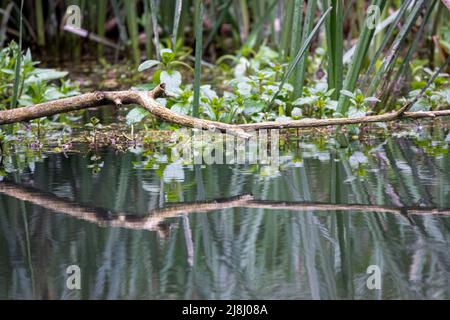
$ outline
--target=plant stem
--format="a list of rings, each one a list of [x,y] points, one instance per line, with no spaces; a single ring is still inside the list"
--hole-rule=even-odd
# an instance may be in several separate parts
[[[193,116],[198,118],[198,113],[200,98],[201,73],[202,46],[203,22],[203,5],[201,0],[195,0],[195,37],[196,41],[195,48],[195,58],[194,87],[193,110]]]
[[[100,0],[97,2],[98,8],[98,15],[97,28],[97,32],[98,36],[104,38],[105,34],[105,26],[106,16],[107,4],[107,0]],[[103,57],[104,53],[104,46],[102,43],[98,43],[97,48],[97,53],[99,57]]]
[[[36,0],[35,3],[36,24],[37,29],[38,43],[39,46],[44,46],[45,44],[45,28],[44,24],[43,11],[42,0]]]
[[[140,61],[140,52],[138,38],[138,30],[136,12],[136,0],[125,0],[126,17],[129,34],[131,42],[131,47],[132,51],[133,61],[137,65]]]

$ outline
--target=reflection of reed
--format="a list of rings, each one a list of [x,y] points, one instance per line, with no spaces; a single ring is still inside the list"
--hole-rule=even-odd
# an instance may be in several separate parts
[[[202,202],[176,203],[163,208],[150,211],[148,216],[141,217],[119,212],[113,212],[107,209],[83,205],[58,197],[54,194],[43,192],[31,187],[21,186],[12,183],[2,182],[0,186],[0,193],[22,201],[26,201],[46,209],[62,213],[106,227],[120,227],[134,229],[159,230],[164,220],[190,213],[215,211],[233,208],[244,208],[274,210],[301,211],[354,211],[378,213],[391,213],[405,215],[450,215],[450,209],[444,208],[399,207],[358,204],[332,204],[308,202],[292,202],[257,200],[251,194],[246,194],[230,198]]]

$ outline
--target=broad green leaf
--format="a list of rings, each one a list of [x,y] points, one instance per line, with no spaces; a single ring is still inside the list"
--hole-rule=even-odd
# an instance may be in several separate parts
[[[33,82],[48,81],[64,78],[68,73],[69,72],[63,71],[59,71],[52,69],[44,69],[36,68],[33,72],[31,76],[25,80],[25,83],[28,84]]]
[[[140,72],[144,71],[145,70],[149,69],[155,66],[160,64],[160,62],[156,60],[147,60],[145,61],[139,65],[138,70]]]
[[[149,112],[141,107],[136,107],[129,111],[126,117],[126,122],[128,125],[132,125],[133,124],[138,123],[149,114]]]
[[[161,58],[163,63],[166,64],[167,64],[173,61],[175,57],[175,55],[171,49],[166,48],[166,49],[161,50]]]
[[[191,107],[188,105],[187,105],[180,103],[176,103],[169,109],[172,111],[178,114],[183,115],[188,115],[190,112]]]
[[[378,98],[374,97],[366,97],[368,98],[364,98],[364,102],[380,102],[380,100]]]
[[[265,103],[261,101],[247,100],[244,103],[244,108],[245,106],[244,113],[246,115],[251,115],[260,112],[264,109],[265,105]]]
[[[346,96],[351,98],[355,98],[356,95],[353,93],[347,90],[344,89],[340,91],[340,93]]]
[[[160,75],[160,83],[165,83],[166,85],[166,91],[171,94],[178,95],[180,91],[180,86],[182,82],[182,78],[181,73],[177,71],[173,71],[170,73],[166,71],[162,71]]]
[[[292,103],[294,105],[310,105],[314,104],[317,100],[317,97],[301,97],[303,98],[299,98]]]

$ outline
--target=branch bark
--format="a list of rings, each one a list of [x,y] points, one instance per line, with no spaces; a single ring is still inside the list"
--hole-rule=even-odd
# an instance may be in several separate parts
[[[140,105],[152,114],[164,121],[182,126],[197,128],[205,130],[216,130],[246,139],[252,136],[244,131],[264,129],[312,128],[314,127],[333,126],[352,124],[361,124],[379,122],[386,122],[405,119],[433,118],[443,116],[450,116],[450,110],[446,110],[423,112],[407,112],[414,102],[407,104],[397,111],[379,115],[348,118],[308,119],[285,121],[275,121],[247,124],[229,124],[181,115],[173,112],[156,102],[156,98],[166,96],[165,85],[161,84],[151,91],[147,92],[133,91],[125,91],[99,92],[88,93],[77,96],[43,103],[32,106],[17,108],[0,112],[0,125],[15,123],[50,116],[57,114],[106,105],[112,105],[121,106],[127,104],[136,104]]]
[[[243,138],[247,139],[251,136],[233,125],[219,122],[200,119],[175,113],[156,102],[156,98],[162,97],[166,96],[165,88],[165,84],[160,84],[154,89],[148,92],[134,91],[130,90],[126,91],[118,91],[104,92],[100,91],[43,103],[32,106],[18,108],[2,111],[0,111],[0,125],[15,123],[54,115],[84,109],[112,104],[118,106],[129,104],[136,104],[140,105],[152,114],[164,121],[186,127],[191,127],[206,130],[216,130]]]

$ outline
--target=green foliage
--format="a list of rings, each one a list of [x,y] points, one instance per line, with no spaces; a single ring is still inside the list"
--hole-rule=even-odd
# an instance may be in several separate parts
[[[18,91],[18,106],[26,106],[52,100],[79,94],[77,87],[69,81],[62,80],[68,73],[50,69],[36,68],[39,62],[33,61],[30,50],[28,50],[21,58],[21,69],[20,67],[21,81]],[[11,102],[15,73],[14,71],[16,66],[17,60],[15,53],[17,50],[17,43],[11,42],[9,46],[0,51],[0,109],[4,109],[8,108]]]
[[[410,111],[429,111],[448,108],[450,104],[450,88],[448,79],[449,75],[445,73],[441,73],[433,82],[430,87],[426,90],[424,95],[411,107]],[[413,80],[411,84],[411,90],[408,94],[407,98],[412,99],[424,88],[425,88],[428,81],[433,75],[436,72],[426,67],[428,61],[420,60],[415,60],[411,65],[411,72],[413,76]],[[406,101],[406,99],[402,99],[401,102]]]
[[[294,106],[300,106],[304,109],[307,110],[307,114],[312,117],[316,117],[321,118],[325,116],[328,117],[333,117],[333,115],[336,110],[337,105],[337,101],[331,99],[332,96],[335,90],[333,89],[328,89],[327,83],[323,82],[319,82],[313,87],[304,89],[303,97],[297,99],[293,103]]]
[[[20,81],[17,91],[17,107],[27,106],[71,96],[79,94],[78,86],[73,84],[70,80],[63,80],[68,73],[51,69],[45,69],[36,67],[40,62],[33,61],[30,50],[27,50],[25,54],[21,53],[20,64]],[[6,127],[0,128],[0,144],[11,142],[20,143],[34,150],[42,148],[41,139],[45,129],[50,125],[54,125],[58,127],[58,135],[63,136],[72,130],[70,126],[73,120],[78,120],[79,118],[68,115],[55,115],[54,121],[39,119],[33,120],[30,125],[23,125],[19,123]],[[8,109],[12,103],[14,82],[17,64],[17,58],[18,46],[15,42],[11,42],[8,47],[3,48],[0,52],[0,110]]]
[[[321,118],[344,117],[337,110],[338,103],[334,88],[329,88],[326,77],[320,79],[314,76],[314,72],[327,56],[323,54],[324,50],[320,48],[316,49],[317,54],[313,56],[308,56],[308,75],[309,83],[304,87],[300,98],[292,101],[291,97],[293,90],[293,83],[286,82],[282,85],[282,79],[286,79],[286,71],[289,67],[289,63],[280,63],[281,57],[277,52],[266,46],[261,46],[257,52],[249,53],[247,57],[224,57],[220,60],[219,67],[222,71],[220,90],[216,90],[211,84],[205,84],[200,87],[200,117],[212,120],[230,123],[244,123],[276,120],[280,121],[305,118]],[[149,60],[140,65],[140,70],[156,68],[152,78],[152,82],[146,85],[153,87],[160,83],[164,82],[171,97],[157,100],[162,104],[173,111],[187,116],[192,113],[193,91],[192,85],[186,83],[173,54],[170,49],[162,49],[163,61]],[[442,74],[429,89],[424,98],[420,99],[413,110],[427,110],[434,109],[447,102],[449,90],[446,75]],[[350,117],[364,116],[372,113],[374,105],[380,101],[377,97],[366,97],[361,90],[357,88],[355,91],[341,90],[340,94],[348,99],[349,107],[346,115]],[[427,79],[434,73],[424,66],[428,63],[415,60],[412,65],[413,79],[411,97],[426,85]],[[434,105],[427,108],[421,108],[425,101],[433,101]],[[235,65],[231,68],[223,62],[229,58]],[[136,122],[140,122],[145,117],[139,117]],[[281,86],[280,94],[276,94]],[[135,108],[133,112],[137,115]]]

